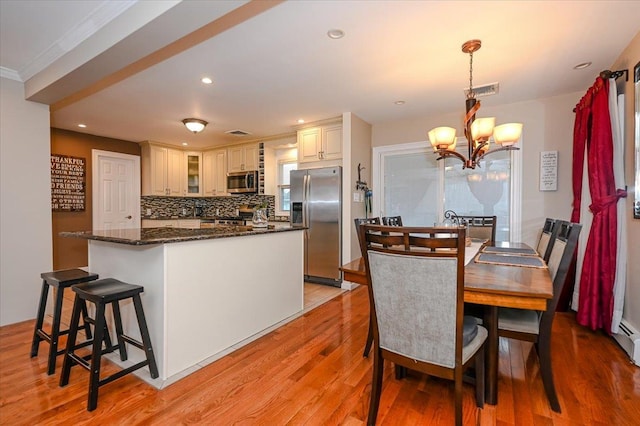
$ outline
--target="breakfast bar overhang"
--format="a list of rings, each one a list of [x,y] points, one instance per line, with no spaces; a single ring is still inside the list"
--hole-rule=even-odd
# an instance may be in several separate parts
[[[303,307],[303,233],[301,228],[252,229],[244,227],[229,226],[210,229],[155,228],[62,233],[63,236],[89,239],[89,270],[105,278],[114,278],[126,282],[144,286],[142,301],[160,374],[159,379],[151,380],[145,368],[140,375],[154,386],[159,388],[191,373],[216,358],[234,349],[235,345],[302,311]],[[125,332],[136,338],[140,337],[132,304],[122,306],[122,316]],[[109,358],[126,366],[142,360],[142,355],[132,350],[129,360],[122,363],[117,356]]]

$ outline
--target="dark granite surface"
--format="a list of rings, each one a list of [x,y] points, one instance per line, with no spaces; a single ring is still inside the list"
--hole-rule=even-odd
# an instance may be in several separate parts
[[[65,237],[71,237],[132,245],[137,245],[160,244],[209,239],[220,238],[235,237],[301,230],[305,228],[293,228],[287,225],[279,225],[274,227],[264,228],[255,228],[247,226],[219,225],[214,227],[201,229],[169,228],[162,227],[156,228],[114,229],[116,230],[94,231],[62,232],[58,235]]]

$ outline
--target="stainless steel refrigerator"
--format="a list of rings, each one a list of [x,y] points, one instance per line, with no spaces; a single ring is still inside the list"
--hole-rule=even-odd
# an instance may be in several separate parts
[[[306,227],[304,243],[304,269],[305,281],[341,287],[342,273],[340,269],[342,256],[341,252],[342,190],[342,167],[331,167],[291,171],[290,178],[290,196],[291,208],[290,221],[292,226],[302,226]]]

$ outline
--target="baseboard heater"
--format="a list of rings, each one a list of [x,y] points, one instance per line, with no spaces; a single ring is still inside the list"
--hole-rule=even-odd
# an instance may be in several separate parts
[[[640,366],[640,333],[626,321],[623,318],[620,324],[618,332],[619,333],[612,335],[618,343],[627,353],[632,361],[638,366]]]

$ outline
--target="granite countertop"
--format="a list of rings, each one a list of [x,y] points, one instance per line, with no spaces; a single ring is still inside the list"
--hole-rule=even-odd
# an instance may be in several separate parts
[[[62,232],[58,235],[65,237],[70,237],[132,245],[139,245],[160,244],[220,238],[235,237],[301,230],[306,228],[292,227],[287,225],[271,226],[267,228],[254,228],[250,226],[219,225],[214,227],[202,229],[169,228],[123,229],[96,231]]]

